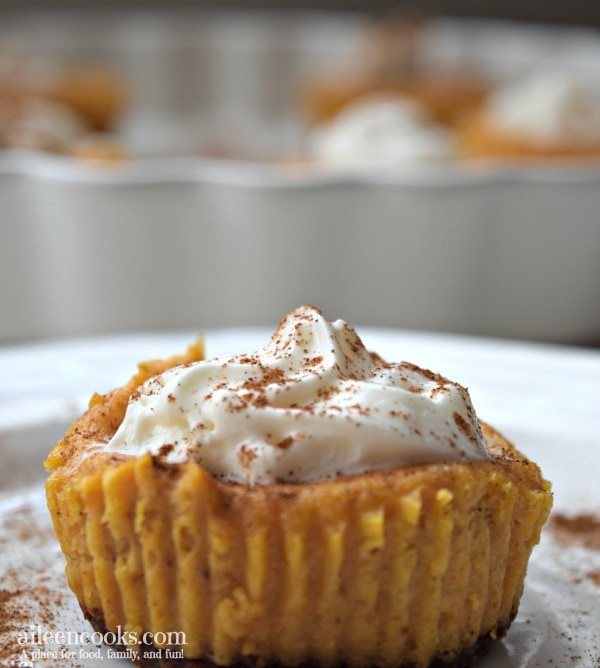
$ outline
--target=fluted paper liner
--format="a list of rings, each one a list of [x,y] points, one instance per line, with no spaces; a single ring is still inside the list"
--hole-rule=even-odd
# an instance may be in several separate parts
[[[54,450],[48,464],[54,470],[47,483],[48,503],[66,560],[68,581],[86,614],[110,630],[125,629],[138,639],[150,631],[161,646],[182,649],[187,658],[206,659],[223,666],[247,660],[293,666],[310,660],[326,666],[341,663],[351,666],[427,666],[435,657],[450,661],[485,637],[503,633],[517,612],[529,558],[551,506],[551,494],[537,467],[519,454],[498,433],[483,425],[492,459],[485,462],[428,464],[310,484],[277,484],[251,487],[217,480],[194,462],[168,467],[148,454],[135,458],[98,453],[80,461],[79,442],[103,430],[94,426],[99,417],[123,413],[123,395],[118,393],[98,401]]]

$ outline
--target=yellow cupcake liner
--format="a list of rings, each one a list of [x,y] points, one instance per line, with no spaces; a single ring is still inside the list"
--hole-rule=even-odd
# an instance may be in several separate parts
[[[67,563],[68,581],[86,614],[110,630],[123,629],[138,639],[150,631],[157,646],[183,650],[185,657],[227,665],[250,660],[294,666],[309,660],[327,666],[342,662],[350,666],[427,666],[435,657],[450,660],[485,637],[503,633],[517,612],[529,558],[551,507],[551,495],[538,470],[486,427],[487,442],[496,443],[498,451],[490,462],[437,464],[344,478],[317,484],[246,486],[219,481],[193,462],[167,468],[147,454],[138,458],[120,459],[103,454],[92,455],[78,470],[56,469],[47,482],[48,503]]]

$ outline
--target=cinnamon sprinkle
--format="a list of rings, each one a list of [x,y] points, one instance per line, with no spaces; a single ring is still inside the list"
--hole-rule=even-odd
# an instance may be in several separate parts
[[[292,446],[294,442],[294,440],[292,436],[288,436],[288,437],[275,444],[275,447],[285,450]]]
[[[35,554],[39,559],[15,558],[14,564],[4,569],[0,585],[0,666],[17,666],[22,659],[24,649],[27,654],[44,648],[37,645],[16,642],[20,635],[30,630],[33,624],[39,624],[49,631],[57,631],[56,611],[65,607],[67,600],[71,595],[62,572],[62,558],[57,562],[61,565],[57,568],[56,539],[48,518],[30,505],[24,504],[0,517],[0,535],[4,541],[10,536],[13,542],[16,538],[24,548],[24,554]],[[78,664],[68,663],[72,667]]]
[[[553,513],[550,518],[549,527],[554,537],[558,542],[568,545],[579,545],[596,550],[600,550],[600,518],[590,513],[584,513],[573,516],[569,516],[559,513]]]
[[[472,430],[467,422],[458,412],[453,412],[453,419],[455,423],[463,435],[471,441],[476,443],[477,441],[475,434],[473,434]]]
[[[600,570],[594,570],[587,573],[587,578],[595,585],[599,587],[600,587]]]
[[[238,458],[242,467],[246,469],[250,469],[252,463],[258,456],[255,450],[245,445],[242,445],[238,454]]]

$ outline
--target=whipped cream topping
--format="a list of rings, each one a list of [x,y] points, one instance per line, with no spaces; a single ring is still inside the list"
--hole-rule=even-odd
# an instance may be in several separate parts
[[[170,465],[192,459],[216,476],[234,482],[252,484],[319,481],[338,476],[446,460],[482,460],[488,457],[483,436],[466,388],[410,363],[388,364],[367,351],[355,331],[343,321],[328,322],[317,309],[304,305],[286,316],[268,344],[257,352],[176,367],[149,380],[132,396],[123,423],[105,448],[109,451],[135,456],[149,452]]]
[[[66,150],[75,142],[90,132],[88,126],[77,114],[64,105],[41,98],[30,96],[23,96],[15,99],[0,99],[0,147],[23,148],[35,150],[53,151],[60,152]]]
[[[570,72],[558,71],[544,71],[535,73],[525,78],[507,83],[499,88],[491,95],[487,105],[487,116],[490,123],[495,127],[511,134],[525,137],[543,144],[582,143],[593,141],[600,141],[600,86],[589,80]]]
[[[449,131],[429,120],[419,106],[409,100],[398,97],[374,95],[364,97],[349,105],[328,123],[313,129],[308,138],[308,146],[311,157],[322,165],[349,168],[393,167],[408,164],[447,161],[455,157],[456,147]]]

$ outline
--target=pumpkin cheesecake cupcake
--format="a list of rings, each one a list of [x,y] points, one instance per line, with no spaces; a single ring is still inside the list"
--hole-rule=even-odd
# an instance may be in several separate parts
[[[552,70],[542,70],[497,86],[478,112],[464,122],[460,131],[462,150],[466,158],[482,158],[516,162],[584,163],[600,161],[600,86],[589,78],[575,72]]]
[[[490,89],[490,83],[479,74],[470,71],[444,68],[423,62],[422,51],[422,37],[429,21],[425,16],[389,16],[376,20],[366,29],[356,55],[336,71],[327,72],[307,82],[302,88],[299,95],[300,111],[310,125],[320,124],[330,120],[355,101],[369,95],[390,95],[401,96],[420,106],[434,122],[453,128],[480,106]]]
[[[343,321],[328,322],[317,309],[304,305],[286,316],[264,349],[228,358],[199,361],[199,347],[178,358],[144,366],[126,387],[93,399],[86,414],[75,423],[48,457],[47,501],[67,563],[67,577],[86,617],[101,631],[139,651],[164,660],[179,651],[179,665],[297,665],[395,666],[466,665],[506,632],[519,607],[528,560],[551,507],[551,493],[537,466],[514,449],[498,432],[478,420],[466,388],[410,363],[389,364],[367,350],[354,330]]]
[[[313,127],[307,135],[306,146],[307,161],[316,169],[333,169],[350,170],[399,168],[408,165],[412,167],[446,164],[457,157],[457,145],[453,136],[447,128],[433,121],[418,104],[401,96],[389,95],[373,95],[357,99],[330,121]]]

